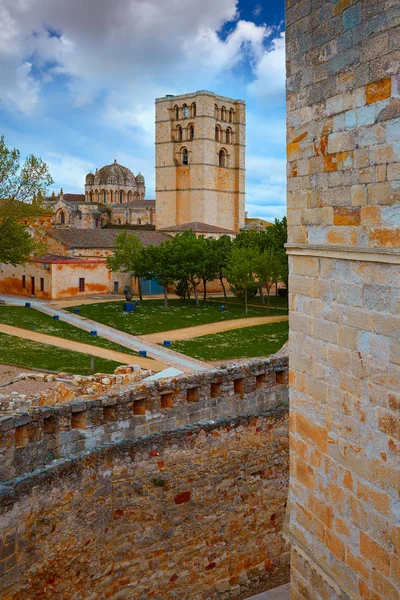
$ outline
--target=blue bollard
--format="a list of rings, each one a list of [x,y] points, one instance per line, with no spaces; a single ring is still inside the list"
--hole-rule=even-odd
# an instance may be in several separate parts
[[[79,314],[80,310],[79,308],[74,308],[74,312],[75,314]]]
[[[170,347],[171,345],[171,341],[169,340],[164,340],[163,345],[166,347]]]
[[[221,312],[224,312],[225,310],[225,305],[221,305]]]
[[[30,308],[31,307],[31,303],[29,302],[25,302],[25,307]]]
[[[123,303],[123,312],[125,312],[129,313],[134,311],[134,305],[135,304],[126,302],[127,303]]]
[[[59,321],[59,315],[54,315],[53,318],[55,321]]]
[[[96,337],[97,337],[97,331],[95,330],[91,330],[91,336]]]
[[[147,355],[147,351],[143,350],[139,350],[139,356],[144,357],[148,356]]]

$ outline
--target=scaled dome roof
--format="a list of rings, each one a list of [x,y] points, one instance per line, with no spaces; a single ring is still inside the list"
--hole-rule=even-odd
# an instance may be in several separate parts
[[[104,166],[96,172],[95,179],[95,185],[102,184],[136,185],[135,177],[131,170],[119,164],[115,159],[112,164]]]

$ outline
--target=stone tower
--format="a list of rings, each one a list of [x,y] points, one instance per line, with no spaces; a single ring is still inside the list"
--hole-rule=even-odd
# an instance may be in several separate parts
[[[156,100],[156,220],[158,229],[185,223],[201,222],[237,231],[244,226],[245,211],[245,101],[218,96],[208,91],[199,91],[194,93],[177,96],[167,96]]]
[[[290,356],[291,466],[290,523],[292,600],[395,600],[399,598],[399,503],[398,499],[400,435],[399,420],[400,392],[400,84],[399,41],[400,5],[392,0],[361,0],[319,1],[286,0],[288,160],[288,207],[290,279]]]

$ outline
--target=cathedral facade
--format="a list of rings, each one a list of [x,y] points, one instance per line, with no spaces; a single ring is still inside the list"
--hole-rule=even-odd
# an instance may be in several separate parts
[[[53,225],[60,227],[69,227],[83,229],[97,229],[109,226],[153,226],[155,222],[155,200],[147,200],[145,196],[146,192],[145,179],[140,172],[136,177],[131,170],[121,165],[116,160],[111,164],[103,167],[94,173],[88,173],[85,180],[85,194],[76,194],[64,193],[61,189],[59,195],[45,199],[45,205],[53,211]]]

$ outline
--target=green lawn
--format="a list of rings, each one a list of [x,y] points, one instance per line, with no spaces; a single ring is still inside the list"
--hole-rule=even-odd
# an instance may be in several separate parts
[[[92,374],[90,367],[90,357],[89,355],[27,340],[6,334],[0,333],[0,362],[19,365],[23,367],[41,369],[52,371],[86,375]],[[113,373],[119,363],[97,357],[95,357],[95,367],[94,372],[105,373]]]
[[[287,311],[288,297],[272,296],[270,298],[270,306],[271,314],[281,314]],[[234,303],[241,302],[234,296],[228,296],[226,299],[222,296],[213,296],[212,301],[223,303]],[[249,301],[249,304],[256,305],[262,307],[266,310],[268,310],[267,303],[268,301],[266,293],[265,296],[265,300],[266,304],[262,305],[259,293],[257,296]]]
[[[203,360],[218,360],[242,358],[264,357],[277,352],[286,342],[288,338],[288,321],[282,322],[260,325],[239,329],[193,338],[186,340],[172,342],[171,346],[174,350],[195,358]]]
[[[207,301],[206,303],[201,302],[199,308],[195,307],[194,301],[186,303],[178,299],[171,299],[168,308],[164,308],[162,300],[146,300],[140,303],[133,313],[124,313],[122,302],[114,302],[85,305],[80,306],[80,314],[88,318],[108,325],[120,330],[136,335],[154,333],[198,325],[247,317],[243,306],[234,304],[227,305],[224,312],[222,312],[220,303]],[[249,307],[248,317],[266,316],[268,313],[264,307]],[[279,310],[272,314],[283,314],[287,311]],[[74,307],[66,309],[72,312]]]
[[[88,332],[62,321],[62,315],[59,321],[55,321],[52,317],[32,308],[13,306],[0,306],[0,323],[18,327],[25,329],[33,329],[38,332],[100,347],[123,352],[137,356],[136,352],[126,348],[123,348],[118,344],[100,337],[94,337]]]

